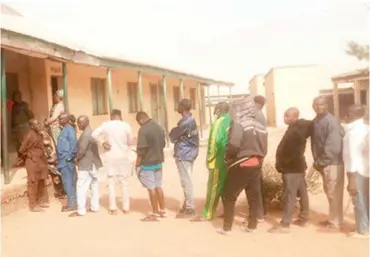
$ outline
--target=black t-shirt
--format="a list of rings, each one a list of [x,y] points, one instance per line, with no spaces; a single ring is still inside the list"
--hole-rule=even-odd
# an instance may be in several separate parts
[[[138,134],[137,151],[138,155],[142,157],[140,165],[152,165],[159,164],[164,162],[164,152],[163,150],[165,146],[165,134],[163,128],[154,121],[150,120],[143,126],[139,130]]]

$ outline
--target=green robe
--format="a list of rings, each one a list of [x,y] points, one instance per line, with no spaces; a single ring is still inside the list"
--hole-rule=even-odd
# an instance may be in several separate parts
[[[209,137],[207,156],[207,167],[209,171],[209,176],[208,180],[206,201],[203,216],[208,219],[212,219],[215,214],[220,197],[222,193],[227,174],[227,169],[224,163],[225,148],[227,141],[228,130],[230,126],[231,120],[230,116],[227,114],[222,114],[224,115],[219,115],[215,122],[212,124]]]

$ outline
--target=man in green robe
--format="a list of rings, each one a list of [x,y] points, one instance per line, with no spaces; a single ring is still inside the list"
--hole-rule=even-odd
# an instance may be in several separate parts
[[[206,201],[203,213],[202,215],[195,218],[191,221],[209,221],[214,218],[218,203],[222,193],[227,174],[227,169],[224,163],[224,159],[225,149],[227,141],[228,131],[231,121],[231,119],[228,113],[229,109],[228,103],[224,102],[219,102],[214,109],[214,114],[217,118],[211,127],[209,138],[207,156],[207,167],[209,171],[209,176],[208,180]]]

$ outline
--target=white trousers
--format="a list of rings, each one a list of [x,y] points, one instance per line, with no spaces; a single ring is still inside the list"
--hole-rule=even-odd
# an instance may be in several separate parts
[[[121,190],[122,204],[122,210],[125,211],[129,211],[130,207],[130,206],[129,185],[127,176],[119,175],[110,175],[112,176],[108,176],[109,198],[109,210],[117,210],[116,199],[116,185],[117,183]]]
[[[90,187],[91,193],[91,210],[95,212],[99,211],[99,200],[98,177],[98,173],[94,166],[93,170],[89,171],[79,170],[77,174],[77,200],[78,208],[77,212],[81,215],[85,215],[86,213],[86,204],[87,192]]]

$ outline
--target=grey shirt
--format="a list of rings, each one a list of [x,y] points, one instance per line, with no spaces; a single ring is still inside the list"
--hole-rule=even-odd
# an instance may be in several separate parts
[[[266,119],[262,110],[258,109],[256,112],[255,116],[255,120],[261,124],[266,127],[267,125]]]
[[[98,169],[102,166],[102,162],[99,154],[97,142],[95,140],[92,136],[92,129],[88,126],[83,132],[80,137],[78,141],[77,148],[77,156],[76,154],[77,165],[79,170],[91,171],[93,168],[93,164],[97,170]]]

